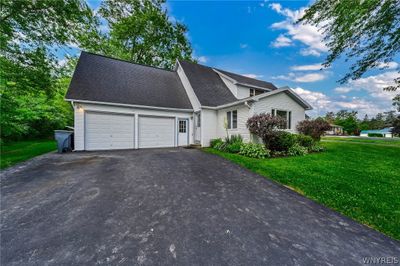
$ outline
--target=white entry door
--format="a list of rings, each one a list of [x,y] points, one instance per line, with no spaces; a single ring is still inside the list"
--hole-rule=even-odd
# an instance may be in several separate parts
[[[146,148],[169,147],[175,147],[175,118],[163,117],[143,116],[139,116],[139,148]]]
[[[188,119],[179,119],[178,122],[178,146],[188,146],[189,144],[189,130]]]
[[[134,149],[134,115],[114,114],[95,112],[87,112],[85,116],[85,150],[100,150],[123,149]]]

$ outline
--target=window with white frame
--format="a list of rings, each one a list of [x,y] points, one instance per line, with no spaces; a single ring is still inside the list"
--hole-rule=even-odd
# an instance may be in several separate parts
[[[292,118],[291,111],[281,110],[276,109],[272,109],[271,115],[272,114],[274,116],[278,116],[284,118],[286,122],[286,125],[282,127],[279,128],[284,129],[291,129],[291,122]]]
[[[186,133],[186,129],[187,131],[186,127],[187,123],[186,125],[186,120],[179,120],[179,133]]]
[[[227,125],[228,129],[236,129],[237,127],[237,110],[235,110],[227,112]]]

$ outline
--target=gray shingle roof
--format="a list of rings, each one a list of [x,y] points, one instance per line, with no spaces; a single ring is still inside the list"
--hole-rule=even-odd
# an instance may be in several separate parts
[[[179,61],[198,99],[202,105],[207,106],[216,106],[237,101],[236,97],[232,93],[222,80],[218,74],[210,67],[209,67],[194,63],[185,61]]]
[[[233,73],[218,69],[215,69],[218,71],[233,79],[239,83],[246,84],[250,85],[264,88],[272,90],[279,89],[271,83],[269,82],[264,81],[251,78],[241,75]]]
[[[85,52],[82,52],[76,68],[66,96],[67,99],[83,100],[116,103],[185,109],[192,109],[191,105],[185,90],[176,72],[132,63]]]

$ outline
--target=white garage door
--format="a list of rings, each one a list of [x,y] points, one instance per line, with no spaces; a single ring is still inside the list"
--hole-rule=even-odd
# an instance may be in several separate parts
[[[134,149],[134,116],[130,115],[110,114],[105,113],[87,112],[85,118],[85,150],[99,150],[122,149]]]
[[[173,147],[175,143],[175,118],[150,117],[144,116],[143,117],[139,116],[139,148],[144,148],[167,147]]]

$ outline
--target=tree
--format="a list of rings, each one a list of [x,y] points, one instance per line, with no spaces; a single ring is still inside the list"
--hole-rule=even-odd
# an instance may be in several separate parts
[[[350,112],[346,110],[340,110],[336,115],[335,124],[338,125],[342,126],[344,131],[348,134],[353,135],[359,134],[359,130],[357,118],[357,113],[356,111],[352,111]]]
[[[109,28],[109,32],[91,31],[82,46],[91,51],[141,64],[150,65],[165,68],[173,68],[177,59],[192,60],[192,50],[190,44],[185,35],[187,30],[183,24],[173,21],[169,18],[166,10],[162,8],[163,0],[146,1],[128,0],[104,0],[101,5],[98,13],[101,20],[105,20]]]
[[[400,94],[399,94],[393,98],[393,102],[392,105],[396,108],[399,113],[400,111]]]
[[[334,123],[335,117],[335,116],[334,112],[327,112],[325,116],[325,120],[329,123],[332,123],[330,124]]]
[[[342,55],[346,54],[346,60],[355,60],[355,63],[350,67],[350,71],[339,81],[343,83],[351,79],[358,79],[369,70],[375,68],[379,68],[382,64],[387,63],[393,60],[400,49],[400,6],[398,0],[379,0],[357,1],[345,1],[317,0],[310,8],[305,11],[305,15],[299,21],[320,27],[325,35],[324,39],[330,52],[324,63],[325,68],[329,66]],[[395,79],[395,85],[386,88],[390,90],[396,90],[400,85],[400,77]]]
[[[394,111],[387,111],[389,112],[384,112],[385,119],[384,122],[384,127],[392,127],[393,124],[396,119],[396,112]]]
[[[246,125],[250,132],[251,133],[261,138],[263,142],[266,146],[266,148],[269,148],[270,142],[277,138],[281,131],[279,129],[286,125],[286,120],[279,116],[273,116],[270,114],[259,114],[253,116],[248,119]]]
[[[62,127],[69,123],[71,118],[70,106],[62,100],[65,94],[67,84],[60,82],[62,78],[56,56],[57,50],[64,45],[71,43],[76,43],[85,31],[96,23],[91,10],[83,0],[50,1],[39,1],[21,0],[17,1],[3,0],[0,16],[0,63],[1,69],[0,73],[1,115],[1,140],[17,139],[26,136],[48,135],[54,127]]]
[[[327,131],[331,129],[331,127],[329,123],[323,119],[321,118],[316,118],[318,119],[310,120],[304,120],[298,123],[297,128],[298,131],[303,134],[312,137],[315,141],[319,141],[322,135]]]
[[[399,115],[393,123],[393,127],[391,131],[394,135],[399,136],[400,136],[400,117]]]

